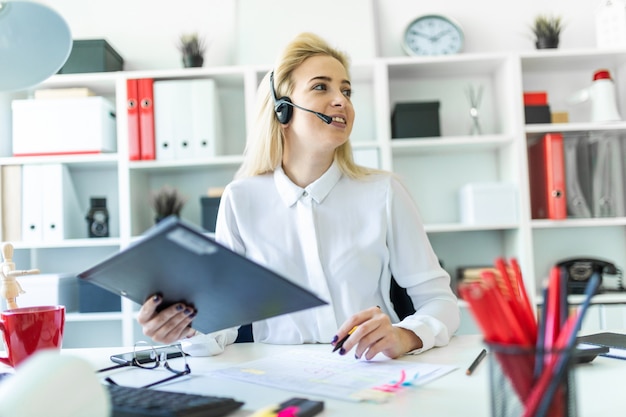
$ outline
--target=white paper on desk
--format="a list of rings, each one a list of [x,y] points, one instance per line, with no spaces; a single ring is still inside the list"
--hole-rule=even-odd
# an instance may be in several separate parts
[[[364,401],[385,402],[393,395],[372,388],[394,383],[398,381],[403,370],[406,374],[407,387],[423,385],[454,370],[456,366],[423,363],[401,360],[392,360],[380,355],[371,361],[357,360],[353,357],[341,356],[335,353],[318,352],[302,349],[294,349],[284,353],[214,371],[210,374],[217,377],[225,377],[241,381],[309,394],[351,401]]]

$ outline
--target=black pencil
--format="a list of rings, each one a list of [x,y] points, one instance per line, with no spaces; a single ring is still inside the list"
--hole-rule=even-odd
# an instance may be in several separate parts
[[[343,345],[347,340],[352,333],[358,328],[358,326],[354,326],[348,333],[346,336],[339,341],[337,343],[333,349],[332,352],[334,352],[338,350],[343,347]]]
[[[486,349],[482,349],[482,350],[466,371],[466,375],[471,375],[479,364],[483,360],[487,353]]]

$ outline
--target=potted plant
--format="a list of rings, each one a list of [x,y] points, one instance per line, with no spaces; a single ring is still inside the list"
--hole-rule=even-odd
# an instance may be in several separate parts
[[[179,39],[178,48],[182,54],[182,58],[184,67],[202,67],[204,60],[204,54],[206,50],[206,45],[204,39],[194,32],[195,33],[185,34],[181,35]]]
[[[155,212],[155,223],[157,223],[168,216],[173,215],[180,217],[180,213],[187,199],[175,188],[165,185],[156,192],[152,193],[150,202]]]
[[[557,48],[559,44],[559,38],[561,31],[563,28],[562,18],[558,16],[538,15],[535,19],[531,29],[535,37],[535,45],[537,49]]]

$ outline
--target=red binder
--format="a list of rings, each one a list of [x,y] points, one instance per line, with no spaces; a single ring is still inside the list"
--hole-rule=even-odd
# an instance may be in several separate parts
[[[155,158],[154,114],[153,107],[153,78],[137,79],[138,85],[139,107],[140,143],[140,154],[142,160],[154,160]]]
[[[528,156],[532,219],[563,219],[567,218],[565,180],[564,151],[562,133],[550,133],[545,135],[538,141],[528,146]]]
[[[141,160],[140,145],[139,114],[138,105],[138,80],[134,79],[127,79],[127,104],[128,126],[128,144],[129,160]]]

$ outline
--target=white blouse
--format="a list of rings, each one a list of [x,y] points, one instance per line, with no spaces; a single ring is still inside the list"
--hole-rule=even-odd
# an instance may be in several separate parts
[[[392,174],[376,174],[362,180],[355,180],[344,176],[335,162],[323,176],[305,188],[295,185],[279,167],[271,174],[236,180],[227,186],[222,196],[216,227],[216,240],[252,260],[313,291],[330,304],[253,323],[254,341],[279,344],[329,343],[340,325],[353,314],[373,306],[379,306],[398,326],[414,331],[422,340],[424,347],[411,353],[416,353],[447,344],[459,325],[459,311],[456,298],[450,287],[450,277],[440,266],[429,242],[416,206],[407,191]],[[406,287],[416,309],[416,313],[400,321],[390,300],[389,291],[392,274],[400,286]],[[232,334],[224,340],[230,342],[235,339]]]

